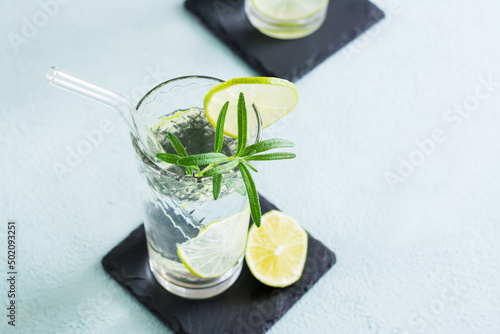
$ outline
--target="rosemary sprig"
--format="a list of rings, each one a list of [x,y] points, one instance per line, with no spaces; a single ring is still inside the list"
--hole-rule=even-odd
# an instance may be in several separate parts
[[[279,148],[290,148],[294,146],[293,142],[283,139],[277,138],[269,139],[247,146],[247,139],[248,123],[246,106],[244,94],[240,92],[237,106],[238,136],[238,144],[236,153],[229,157],[222,153],[223,141],[223,133],[226,115],[229,105],[229,100],[224,104],[218,117],[215,134],[214,152],[193,155],[189,156],[178,138],[174,135],[169,133],[168,137],[178,155],[163,153],[158,154],[157,158],[168,163],[185,167],[187,174],[193,175],[193,169],[197,170],[196,177],[212,177],[213,181],[213,197],[216,201],[220,195],[222,187],[222,178],[223,174],[237,168],[240,172],[247,191],[252,219],[257,226],[260,226],[261,220],[261,212],[258,194],[252,177],[249,169],[255,172],[259,172],[250,164],[250,161],[264,161],[290,159],[295,158],[295,154],[287,152],[260,153]],[[199,166],[207,166],[202,169]]]

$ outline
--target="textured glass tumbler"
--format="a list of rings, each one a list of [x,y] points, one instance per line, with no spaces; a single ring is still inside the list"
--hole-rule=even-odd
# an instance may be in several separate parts
[[[188,176],[179,166],[156,163],[146,156],[137,141],[132,137],[133,145],[135,149],[139,173],[150,267],[156,280],[168,291],[182,297],[193,299],[204,299],[220,294],[232,285],[241,271],[246,237],[249,223],[249,212],[248,201],[241,176],[237,170],[233,170],[223,175],[222,190],[219,198],[214,201],[212,193],[212,178]],[[137,107],[138,113],[159,140],[166,152],[176,154],[168,139],[167,133],[175,134],[190,155],[209,152],[213,152],[215,131],[206,118],[203,109],[203,98],[210,89],[223,81],[214,78],[197,76],[177,78],[158,85],[143,97]],[[226,272],[217,277],[201,278],[185,266],[178,253],[178,246],[201,235],[203,231],[209,229],[211,223],[226,222],[230,221],[229,228],[211,243],[209,247],[218,249],[223,253],[229,241],[233,244],[232,251],[222,255],[234,264]],[[225,136],[223,152],[228,156],[237,149],[237,141]],[[255,142],[261,129],[256,110],[252,124],[257,124],[250,134]],[[237,251],[234,251],[234,240],[239,240],[236,245]]]
[[[245,0],[245,11],[249,20],[254,27],[263,33],[269,36],[280,39],[297,39],[311,34],[319,28],[325,20],[328,6],[330,0]]]

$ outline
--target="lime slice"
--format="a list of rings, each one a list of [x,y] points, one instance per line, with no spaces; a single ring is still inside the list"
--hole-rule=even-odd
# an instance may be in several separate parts
[[[244,252],[248,228],[250,211],[248,205],[244,210],[230,217],[223,220],[210,223],[205,229],[201,230],[197,237],[177,245],[177,252],[180,258],[189,271],[195,275],[204,278],[218,277],[223,274],[235,265]]]
[[[269,286],[276,287],[286,287],[296,282],[301,276],[306,260],[308,237],[304,229],[291,217],[277,210],[273,210],[263,215],[260,228],[252,225],[249,232],[245,256],[248,267],[254,276],[261,282]]]
[[[237,139],[238,130],[237,123],[237,103],[240,92],[244,93],[247,108],[249,115],[252,108],[252,104],[255,104],[260,113],[262,119],[263,127],[266,127],[288,114],[296,105],[298,101],[297,88],[293,83],[283,79],[267,77],[249,77],[245,78],[236,78],[225,82],[212,88],[207,94],[204,99],[205,115],[212,126],[216,126],[218,116],[224,104],[229,100],[229,107],[227,112],[224,130],[224,134]]]

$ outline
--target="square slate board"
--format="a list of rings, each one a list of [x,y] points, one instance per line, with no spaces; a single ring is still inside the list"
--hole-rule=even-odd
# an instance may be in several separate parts
[[[274,288],[266,286],[254,278],[245,263],[241,273],[234,285],[220,295],[206,300],[190,300],[178,297],[166,291],[155,279],[149,267],[145,232],[142,224],[103,258],[102,265],[107,272],[133,295],[147,308],[176,333],[189,334],[236,334],[264,333],[284,315],[336,262],[336,255],[309,234],[308,239],[308,252],[303,275],[296,283],[286,288]],[[278,209],[264,198],[260,197],[262,212]]]
[[[292,81],[299,79],[323,61],[360,35],[384,17],[384,13],[377,7],[367,0],[331,0],[325,22],[316,32],[304,38],[293,40],[281,40],[269,37],[261,33],[252,26],[246,17],[243,0],[186,0],[185,7],[194,14],[217,36],[261,75],[283,78]]]

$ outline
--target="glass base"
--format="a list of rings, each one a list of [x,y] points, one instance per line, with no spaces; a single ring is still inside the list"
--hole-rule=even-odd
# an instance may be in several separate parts
[[[265,16],[255,9],[250,1],[245,1],[245,10],[247,17],[252,25],[258,30],[264,34],[271,37],[281,39],[298,39],[309,35],[316,31],[322,25],[325,20],[327,12],[326,8],[311,16],[300,20],[292,24],[288,22],[283,22],[272,20]]]
[[[169,292],[178,296],[189,299],[205,299],[213,297],[220,294],[228,289],[236,280],[239,276],[241,272],[243,264],[243,255],[234,267],[233,267],[226,273],[215,279],[209,279],[209,284],[183,284],[177,280],[160,274],[155,268],[151,260],[149,262],[150,268],[157,282],[165,288]]]

